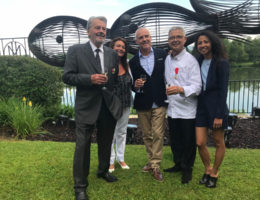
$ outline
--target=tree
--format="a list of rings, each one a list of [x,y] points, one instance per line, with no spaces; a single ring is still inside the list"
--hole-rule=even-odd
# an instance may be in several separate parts
[[[228,53],[230,62],[238,63],[243,62],[247,62],[249,57],[246,51],[245,50],[245,44],[242,42],[236,41],[232,41],[230,44],[229,51]]]
[[[249,61],[254,63],[255,65],[258,62],[260,62],[260,38],[256,38],[252,40],[250,40],[251,42],[250,44],[246,44],[245,46],[245,50],[249,56]]]

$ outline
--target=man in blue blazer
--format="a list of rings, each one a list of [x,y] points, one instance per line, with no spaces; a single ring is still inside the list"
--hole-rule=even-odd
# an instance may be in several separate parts
[[[106,27],[107,21],[105,17],[91,17],[88,21],[87,30],[90,41],[88,43],[75,45],[69,48],[66,59],[63,77],[63,81],[69,85],[76,86],[77,90],[75,104],[76,136],[76,145],[74,157],[73,171],[75,195],[77,200],[83,200],[87,199],[86,188],[88,185],[87,177],[89,173],[90,159],[90,153],[91,135],[95,127],[97,128],[98,158],[99,162],[97,176],[104,179],[109,182],[117,181],[117,178],[108,173],[112,140],[116,123],[116,120],[120,118],[122,110],[120,101],[114,92],[114,87],[117,82],[118,66],[117,54],[110,48],[103,46],[106,34]],[[108,73],[105,76],[104,72]]]
[[[166,102],[165,104],[166,97],[164,79],[164,62],[167,54],[164,50],[152,48],[151,45],[151,36],[149,31],[145,28],[139,28],[136,32],[136,43],[140,46],[138,53],[130,60],[129,64],[133,75],[135,96],[134,103],[134,108],[137,109],[139,125],[141,125],[143,136],[143,140],[146,148],[148,159],[147,163],[141,171],[146,172],[151,171],[156,181],[162,181],[163,179],[160,169],[160,164],[162,160],[163,139],[164,133],[164,123],[166,111]],[[142,80],[140,76],[144,76],[147,80]]]

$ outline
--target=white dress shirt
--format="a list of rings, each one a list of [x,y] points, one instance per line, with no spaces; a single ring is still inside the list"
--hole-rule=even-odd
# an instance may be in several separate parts
[[[140,63],[142,67],[150,77],[152,75],[155,63],[155,58],[153,49],[151,46],[151,50],[148,56],[144,56],[142,55],[140,49],[139,51],[139,55]],[[158,107],[154,101],[152,107],[153,108],[158,108]],[[136,91],[139,92],[140,92],[140,90],[140,89]]]
[[[153,48],[151,48],[151,50],[148,56],[143,56],[140,51],[139,49],[139,53],[140,63],[143,68],[149,76],[151,76],[154,68],[154,55]]]
[[[101,67],[102,73],[106,72],[104,70],[104,54],[103,43],[99,48],[100,49],[99,54],[101,63]],[[90,45],[94,54],[95,58],[96,56],[96,51],[95,51],[97,48],[89,39],[90,43]]]
[[[185,49],[175,57],[171,56],[173,55],[168,55],[165,61],[165,76],[166,82],[172,86],[176,85],[184,88],[184,94],[169,95],[168,98],[169,102],[168,109],[168,116],[172,118],[190,119],[194,119],[196,115],[197,103],[197,97],[200,93],[202,85],[201,80],[200,68],[198,63],[196,59],[189,53]],[[178,68],[178,74],[174,73],[176,72],[175,68]]]

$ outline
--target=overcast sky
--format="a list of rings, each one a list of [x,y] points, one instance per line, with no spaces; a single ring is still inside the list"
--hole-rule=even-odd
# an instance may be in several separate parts
[[[90,16],[94,16],[101,15],[106,16],[108,20],[108,28],[110,28],[115,20],[122,14],[126,11],[132,8],[142,4],[154,2],[166,2],[175,4],[191,10],[193,10],[190,4],[189,0],[166,0],[162,1],[158,0],[0,0],[1,9],[0,14],[0,38],[27,37],[31,31],[37,24],[46,19],[54,16],[63,15],[67,15],[82,18],[87,20]]]

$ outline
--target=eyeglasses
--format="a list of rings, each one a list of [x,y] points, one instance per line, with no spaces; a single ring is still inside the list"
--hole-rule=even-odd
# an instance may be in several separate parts
[[[183,38],[185,36],[179,35],[175,36],[173,36],[169,37],[169,40],[179,40]]]

